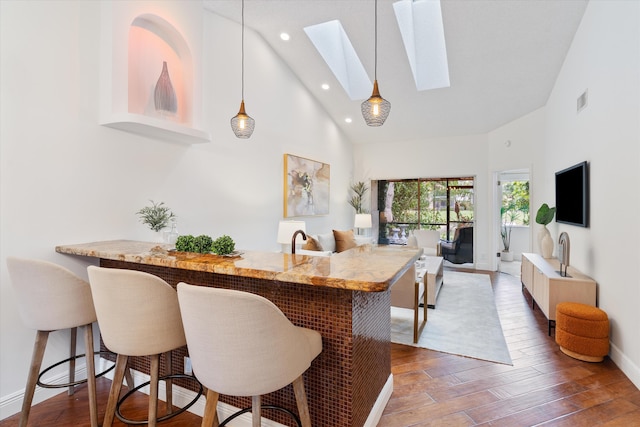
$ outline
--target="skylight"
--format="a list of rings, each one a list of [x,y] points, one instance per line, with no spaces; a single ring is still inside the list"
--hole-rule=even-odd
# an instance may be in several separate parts
[[[416,87],[419,91],[446,87],[450,86],[447,58],[440,0],[401,0],[393,4],[396,17],[407,55],[414,77]]]
[[[306,27],[304,29],[306,33],[318,51],[346,92],[351,100],[360,100],[368,98],[371,92],[372,84],[341,23],[337,19],[323,23]]]

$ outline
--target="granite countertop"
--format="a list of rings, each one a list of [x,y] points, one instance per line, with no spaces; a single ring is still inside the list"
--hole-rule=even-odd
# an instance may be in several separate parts
[[[359,246],[350,250],[327,257],[254,251],[239,251],[237,256],[225,256],[169,251],[171,246],[157,243],[123,240],[115,240],[55,246],[56,252],[64,254],[91,257],[222,274],[287,282],[368,292],[377,292],[386,291],[422,254],[422,249],[414,248],[368,245]]]

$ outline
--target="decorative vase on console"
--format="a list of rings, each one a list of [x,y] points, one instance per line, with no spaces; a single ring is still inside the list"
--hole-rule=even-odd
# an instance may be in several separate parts
[[[556,209],[555,207],[551,208],[545,203],[538,209],[536,216],[536,223],[543,225],[543,227],[538,234],[538,241],[541,252],[542,258],[551,258],[553,251],[554,243],[549,231],[546,226],[551,222],[555,214]]]
[[[541,231],[540,229],[539,238],[539,242],[541,250],[541,254],[543,258],[551,258],[553,253],[554,243],[549,231],[545,225]]]

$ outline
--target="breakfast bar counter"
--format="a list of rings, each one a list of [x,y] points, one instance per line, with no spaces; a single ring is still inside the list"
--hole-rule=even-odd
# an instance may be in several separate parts
[[[356,427],[374,425],[392,391],[390,352],[390,287],[405,273],[421,255],[421,250],[409,248],[365,245],[326,257],[271,252],[241,251],[231,256],[222,256],[169,251],[166,245],[137,241],[118,240],[57,246],[57,253],[96,258],[102,267],[131,269],[148,272],[162,278],[174,287],[180,282],[203,286],[241,290],[261,295],[275,303],[294,324],[316,330],[322,334],[323,350],[304,376],[313,426]],[[297,412],[292,387],[286,388],[263,397],[264,404],[281,406]],[[250,398],[221,396],[220,401],[237,408],[250,407]],[[290,420],[279,412],[265,411],[264,416],[285,425],[291,425]],[[173,358],[180,370],[187,349],[177,350]],[[148,372],[148,362],[141,360],[134,364],[135,369]]]

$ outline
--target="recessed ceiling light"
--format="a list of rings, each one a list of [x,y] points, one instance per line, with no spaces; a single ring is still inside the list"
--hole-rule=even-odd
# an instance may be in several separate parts
[[[321,85],[321,88],[324,90],[329,90],[330,88],[329,84],[325,83]]]
[[[288,41],[290,39],[290,35],[287,33],[284,32],[280,34],[280,38],[284,41]]]
[[[347,117],[346,119],[345,117],[345,122],[347,123],[351,123],[352,121],[353,120],[349,117]]]

